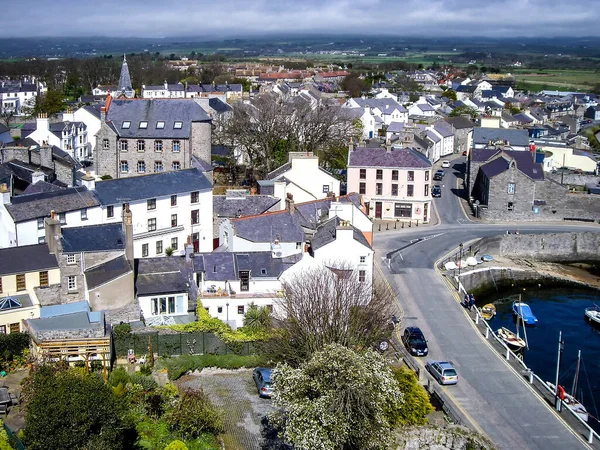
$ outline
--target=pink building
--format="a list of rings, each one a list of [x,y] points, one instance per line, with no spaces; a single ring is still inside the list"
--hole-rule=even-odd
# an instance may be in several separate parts
[[[408,148],[394,149],[390,145],[386,148],[350,148],[347,174],[348,192],[357,192],[362,195],[370,217],[381,219],[419,220],[428,223],[432,214],[431,207],[431,172],[432,164],[425,156],[416,150]]]

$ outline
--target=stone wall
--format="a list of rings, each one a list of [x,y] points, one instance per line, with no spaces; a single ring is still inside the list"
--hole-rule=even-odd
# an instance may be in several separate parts
[[[191,122],[191,129],[190,144],[192,152],[192,155],[197,157],[210,165],[211,163],[212,141],[212,124],[209,122]]]
[[[479,434],[464,427],[458,426],[451,426],[444,428],[439,428],[428,426],[424,427],[405,428],[398,435],[398,443],[397,450],[492,450],[496,448],[494,444]]]
[[[102,121],[100,129],[96,136],[96,144],[94,152],[94,161],[97,175],[101,176],[108,175],[114,178],[118,178],[119,173],[117,145],[117,135],[112,128]],[[109,144],[108,149],[103,149],[103,143],[104,139],[109,139]]]
[[[600,183],[600,176],[596,175],[591,175],[568,173],[563,174],[559,173],[547,173],[546,177],[552,179],[558,183],[562,183],[569,186],[584,186],[589,183]]]

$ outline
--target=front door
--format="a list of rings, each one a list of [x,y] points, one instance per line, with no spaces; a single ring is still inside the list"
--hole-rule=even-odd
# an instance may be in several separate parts
[[[375,218],[380,219],[382,218],[382,202],[376,202],[375,211]]]
[[[429,204],[427,203],[425,203],[424,206],[424,216],[423,221],[426,222],[428,221],[428,208]]]

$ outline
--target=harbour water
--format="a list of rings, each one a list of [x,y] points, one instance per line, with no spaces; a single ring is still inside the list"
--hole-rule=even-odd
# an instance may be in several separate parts
[[[480,308],[485,303],[494,303],[497,309],[497,316],[489,323],[494,331],[503,326],[515,331],[516,323],[512,308],[512,302],[518,299],[520,292],[522,301],[528,304],[538,319],[538,325],[534,327],[527,327],[526,331],[529,347],[524,354],[524,361],[541,379],[555,383],[559,334],[561,330],[564,343],[564,350],[562,354],[560,383],[570,394],[574,378],[578,351],[581,350],[581,365],[577,390],[577,396],[590,413],[589,423],[596,431],[600,430],[600,411],[600,327],[593,327],[584,320],[584,308],[600,304],[600,291],[588,289],[567,287],[548,289],[526,288],[519,291],[502,292],[477,299],[477,304]]]

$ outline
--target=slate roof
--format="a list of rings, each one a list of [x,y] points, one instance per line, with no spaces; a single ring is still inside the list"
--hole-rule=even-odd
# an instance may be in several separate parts
[[[219,114],[221,114],[232,111],[232,107],[218,98],[209,98],[209,106]]]
[[[114,223],[112,224],[104,224],[76,227],[63,228],[61,242],[64,253],[92,252],[120,250],[125,250],[125,234],[121,223]]]
[[[292,168],[292,162],[288,162],[274,170],[268,173],[265,178],[267,180],[273,180],[275,179]]]
[[[277,278],[294,263],[296,262],[296,258],[273,258],[270,252],[226,252],[222,253],[195,253],[193,258],[194,272],[198,273],[203,272],[206,282],[215,281],[239,280],[239,270],[249,270],[251,278],[257,279],[264,278]]]
[[[396,109],[400,112],[407,112],[406,108],[392,98],[383,98],[379,99],[373,98],[363,98],[352,98],[361,108],[365,108],[367,105],[371,108],[376,108],[380,110],[385,114],[391,114],[394,109]]]
[[[6,207],[16,223],[48,216],[53,209],[57,214],[84,209],[100,205],[100,202],[94,193],[88,190],[83,186],[77,186],[53,192],[47,192],[29,195],[23,195],[12,198],[12,203]]]
[[[188,270],[184,257],[179,257],[174,256],[162,258],[147,258],[137,259],[135,263],[136,269],[136,278],[135,283],[137,296],[143,296],[159,294],[188,293],[190,287],[188,275]]]
[[[427,103],[418,103],[414,105],[417,106],[421,111],[426,112],[431,111],[435,111],[435,110],[432,106]]]
[[[474,128],[475,126],[473,122],[469,119],[463,116],[460,116],[456,117],[449,117],[443,120],[448,123],[452,125],[456,129]]]
[[[434,123],[434,130],[444,137],[450,137],[454,135],[454,133],[451,126],[447,124],[442,121]]]
[[[48,192],[54,192],[63,190],[65,188],[43,181],[38,181],[37,183],[31,184],[23,191],[23,195],[29,195]]]
[[[296,214],[299,214],[300,223],[302,227],[310,229],[316,229],[322,217],[328,217],[332,202],[336,200],[335,198],[327,197],[329,198],[300,203],[295,206]],[[360,209],[362,208],[361,197],[358,193],[351,193],[344,196],[337,197],[338,202],[345,203],[350,202]]]
[[[244,217],[231,220],[236,236],[254,242],[273,242],[277,238],[282,242],[302,242],[305,238],[304,233],[300,224],[300,219],[297,214],[293,214],[286,210],[281,211],[272,212],[254,216]]]
[[[313,251],[317,250],[336,240],[337,227],[343,222],[336,216],[322,223],[318,228],[311,240],[311,247]],[[371,247],[362,232],[353,226],[349,226],[353,229],[353,239],[371,249]]]
[[[489,161],[497,155],[501,154],[507,158],[504,159],[514,159],[516,162],[518,170],[534,180],[544,180],[544,175],[542,165],[534,162],[532,152],[526,151],[491,149],[474,149],[471,157],[473,162],[474,161],[484,162]],[[500,167],[498,162],[498,166],[492,166],[492,170],[496,170]]]
[[[192,99],[138,99],[136,100],[112,100],[107,115],[107,122],[111,122],[116,133],[123,138],[147,138],[186,139],[191,136],[191,122],[210,122],[211,118],[200,105]],[[159,121],[165,122],[164,128],[158,130],[157,125]],[[130,128],[121,127],[125,121],[130,121]],[[147,122],[147,129],[139,128],[141,122]],[[181,128],[177,129],[173,126],[178,121],[182,122]]]
[[[104,337],[105,331],[104,312],[87,312],[83,311],[70,314],[41,318],[27,320],[28,326],[33,333],[36,340],[51,339],[95,338]],[[45,332],[52,332],[46,336]]]
[[[101,118],[101,114],[100,110],[103,105],[99,103],[100,104],[90,105],[86,105],[82,107],[83,109],[87,111],[94,116],[99,119]]]
[[[349,162],[348,167],[377,167],[400,168],[431,168],[431,162],[422,154],[416,150],[410,148],[394,149],[388,153],[385,148],[355,148],[349,155]]]
[[[426,130],[426,137],[435,143],[440,142],[442,139],[435,133],[431,130]]]
[[[5,125],[1,123],[0,124],[0,134],[2,134],[10,131],[10,129]]]
[[[513,116],[515,120],[516,120],[521,123],[525,124],[533,122],[533,119],[526,114],[522,113],[518,113]]]
[[[212,189],[212,185],[200,169],[196,168],[151,174],[132,177],[95,182],[95,192],[101,205],[107,205],[122,204],[125,200],[132,201],[167,196],[195,191],[203,191]]]
[[[246,195],[242,197],[232,197],[225,195],[215,195],[213,198],[213,214],[218,217],[223,217],[232,218],[240,216],[246,216],[262,214],[280,202],[281,199],[266,195]]]
[[[386,131],[389,132],[396,133],[402,131],[402,128],[403,130],[405,124],[402,122],[391,122],[388,127]]]
[[[509,166],[509,161],[503,157],[499,157],[486,164],[482,165],[480,169],[486,174],[489,179],[495,176],[508,170]]]
[[[49,253],[48,245],[44,244],[36,244],[17,247],[0,248],[0,274],[1,276],[19,273],[38,272],[58,268],[58,263],[55,255]]]
[[[85,275],[88,289],[93,289],[115,279],[132,271],[131,266],[124,255],[94,267],[85,271]]]
[[[512,146],[529,146],[529,136],[527,130],[515,129],[491,128],[475,128],[473,134],[473,140],[474,144],[482,144],[487,145],[490,140],[493,141],[502,140],[509,141]]]
[[[242,93],[243,89],[242,84],[237,84],[234,83],[230,84],[219,84],[215,85],[211,84],[188,85],[187,90],[189,92],[235,92]]]
[[[477,86],[473,85],[460,85],[456,87],[456,92],[473,93],[474,93],[477,88]]]

